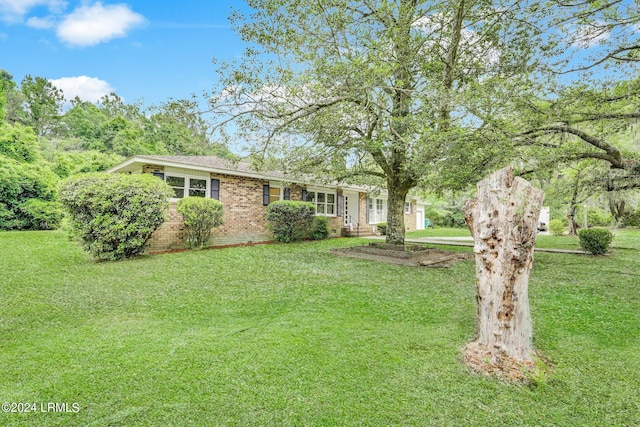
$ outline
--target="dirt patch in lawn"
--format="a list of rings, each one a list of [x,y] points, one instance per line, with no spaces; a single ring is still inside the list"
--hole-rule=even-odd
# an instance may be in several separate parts
[[[473,254],[456,252],[417,245],[392,245],[381,243],[370,243],[369,245],[338,249],[332,249],[331,252],[339,256],[370,260],[392,264],[416,267],[450,267],[453,263],[473,258]]]

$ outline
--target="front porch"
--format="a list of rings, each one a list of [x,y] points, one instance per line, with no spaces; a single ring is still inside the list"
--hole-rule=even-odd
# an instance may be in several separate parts
[[[341,237],[369,237],[378,235],[377,228],[375,225],[367,224],[369,225],[357,226],[343,226],[341,230]]]
[[[387,218],[387,200],[379,197],[367,197],[366,193],[359,193],[344,191],[342,198],[344,201],[342,212],[342,221],[341,236],[346,237],[367,237],[379,235],[377,224],[386,222]],[[405,205],[404,216],[406,231],[413,231],[424,228],[424,206],[418,207],[418,203],[417,199],[412,199],[407,201]]]

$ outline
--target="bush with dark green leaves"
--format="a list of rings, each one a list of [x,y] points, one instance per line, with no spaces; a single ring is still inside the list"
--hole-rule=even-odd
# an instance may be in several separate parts
[[[611,225],[613,219],[612,215],[604,211],[605,210],[591,208],[587,212],[587,221],[589,227],[605,227]]]
[[[623,219],[623,226],[634,227],[640,227],[640,209],[634,211],[627,214]]]
[[[319,240],[326,239],[329,235],[329,218],[324,216],[316,216],[313,221],[311,232],[311,239],[315,240]]]
[[[201,247],[205,247],[211,236],[212,228],[222,225],[224,221],[223,205],[220,201],[208,198],[196,197],[187,197],[178,201],[176,205],[176,209],[182,216],[184,221],[186,237],[186,244],[188,248]]]
[[[591,228],[587,229],[582,229],[578,232],[580,245],[585,251],[595,255],[607,254],[609,246],[612,241],[614,236],[609,230],[601,228]]]
[[[387,223],[385,222],[376,224],[377,231],[382,235],[386,235],[387,229]]]
[[[425,217],[429,219],[432,225],[440,227],[455,228],[466,228],[466,223],[461,208],[462,207],[450,206],[445,207],[431,207],[426,209]]]
[[[63,210],[59,202],[51,201],[46,201],[38,199],[29,199],[19,207],[28,221],[28,228],[34,230],[49,230],[57,228],[63,217]]]
[[[144,174],[135,175],[94,173],[69,177],[62,183],[59,195],[60,201],[69,213],[73,229],[82,242],[84,249],[100,260],[118,260],[133,257],[143,252],[152,233],[164,222],[169,199],[173,194],[172,189],[163,181],[151,175]]]
[[[23,163],[0,154],[0,230],[14,230],[49,229],[56,228],[61,217],[62,213],[55,201],[56,197],[56,187],[59,178],[45,165],[41,163]]]
[[[38,149],[37,138],[32,128],[24,126],[18,124],[12,125],[0,122],[0,154],[21,162],[34,162],[38,156]]]
[[[315,216],[315,207],[313,203],[283,200],[273,202],[267,207],[266,218],[269,223],[269,227],[273,233],[275,241],[287,243],[303,239],[308,233],[309,228],[312,226]]]

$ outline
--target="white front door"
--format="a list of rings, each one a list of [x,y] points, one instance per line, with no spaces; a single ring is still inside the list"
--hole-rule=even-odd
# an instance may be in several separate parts
[[[357,226],[358,222],[359,208],[359,198],[357,193],[344,192],[343,195],[344,202],[343,217],[343,226]]]
[[[419,230],[425,229],[424,228],[424,211],[422,210],[417,210],[416,213],[416,229]]]

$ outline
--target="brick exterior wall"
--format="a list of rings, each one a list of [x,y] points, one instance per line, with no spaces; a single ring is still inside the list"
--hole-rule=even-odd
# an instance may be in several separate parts
[[[359,195],[359,211],[358,217],[359,215],[358,221],[361,226],[365,226],[368,225],[366,218],[367,218],[367,193],[364,193],[360,192]]]
[[[212,232],[212,245],[224,245],[261,242],[271,240],[271,234],[267,227],[266,214],[266,206],[263,206],[263,185],[270,184],[268,180],[236,176],[216,174],[211,174],[211,178],[220,179],[220,200],[224,207],[224,215],[225,223]]]
[[[212,238],[210,242],[211,246],[220,246],[263,242],[272,240],[272,235],[267,226],[266,215],[266,206],[263,206],[263,186],[269,184],[269,180],[213,173],[209,177],[220,180],[220,200],[224,207],[224,218],[225,222],[222,226],[212,229]],[[184,248],[184,224],[181,216],[176,210],[176,202],[171,202],[169,208],[166,222],[151,236],[148,252],[157,252]],[[331,217],[329,221],[330,237],[340,236],[342,217]],[[303,187],[293,183],[290,190],[291,200],[301,201]],[[142,168],[145,173],[160,172],[164,170],[160,167],[146,166]]]
[[[411,213],[407,214],[407,213],[404,214],[404,218],[405,226],[406,231],[416,231],[416,226],[417,216],[416,212],[417,206],[417,202],[413,200],[411,200]]]
[[[167,213],[166,220],[152,235],[149,241],[147,252],[155,252],[178,249],[184,248],[184,225],[182,217],[176,210],[176,202],[171,202]]]
[[[328,225],[329,229],[329,237],[336,237],[341,236],[341,232],[343,221],[342,214],[333,217],[329,217]],[[338,211],[338,195],[342,195],[342,190],[336,190],[336,214]]]
[[[272,235],[267,226],[266,215],[266,206],[263,206],[263,186],[269,184],[269,180],[231,175],[211,173],[210,178],[220,180],[220,199],[224,207],[224,217],[225,223],[221,226],[213,229],[210,244],[216,246],[264,242],[272,240]],[[184,226],[182,217],[176,210],[176,202],[170,202],[166,221],[152,236],[149,242],[148,252],[157,252],[180,249],[184,249]],[[341,215],[329,218],[330,237],[340,236],[343,219]],[[359,207],[359,221],[362,226],[366,226],[366,208],[367,194],[361,192],[358,197]],[[413,207],[412,214],[405,214],[405,223],[408,231],[416,230],[416,205],[413,201]],[[290,188],[290,199],[296,201],[301,201],[304,187],[293,183]],[[164,166],[145,165],[142,169],[143,173],[164,172]],[[338,190],[336,194],[341,194],[342,190]]]

